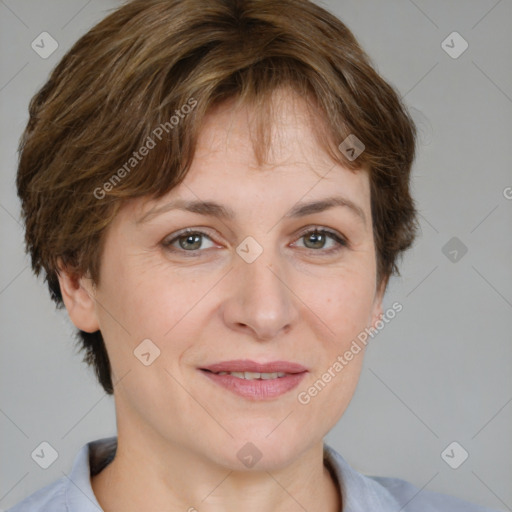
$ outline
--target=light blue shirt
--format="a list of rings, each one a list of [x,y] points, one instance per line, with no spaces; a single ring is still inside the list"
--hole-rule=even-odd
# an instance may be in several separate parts
[[[351,468],[342,456],[324,442],[324,459],[336,478],[341,489],[343,512],[498,512],[447,495],[420,489],[412,484],[398,478],[372,477],[364,475]],[[102,510],[93,492],[90,479],[91,475],[99,472],[113,459],[117,445],[117,436],[90,441],[82,447],[75,459],[70,474],[38,490],[11,508],[6,512],[101,512]]]

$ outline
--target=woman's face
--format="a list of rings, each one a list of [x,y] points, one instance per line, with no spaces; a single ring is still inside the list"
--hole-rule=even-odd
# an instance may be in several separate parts
[[[312,135],[310,119],[300,97],[283,94],[273,134],[269,166],[256,167],[248,125],[249,110],[232,111],[227,103],[211,112],[204,123],[193,163],[185,181],[158,201],[134,200],[123,208],[108,230],[101,266],[101,278],[89,326],[96,322],[105,340],[113,372],[119,432],[132,436],[148,435],[167,446],[175,446],[228,468],[243,468],[243,454],[259,456],[258,469],[272,469],[285,464],[321,440],[343,414],[353,394],[361,369],[363,349],[337,373],[331,369],[361,332],[379,318],[382,297],[376,291],[376,262],[371,219],[369,177],[365,171],[353,172],[329,160]],[[279,361],[301,366],[285,369],[286,377],[241,381],[240,375],[215,376],[204,369],[217,363],[246,359],[261,364]],[[307,392],[330,368],[332,377],[316,394]],[[339,204],[323,208],[321,202],[335,198]],[[266,367],[266,374],[283,367]],[[244,364],[230,367],[242,372]],[[185,209],[195,202],[195,212]],[[166,208],[172,201],[180,208]]]

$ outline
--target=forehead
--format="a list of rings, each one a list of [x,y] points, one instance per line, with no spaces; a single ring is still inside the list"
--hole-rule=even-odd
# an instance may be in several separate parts
[[[252,104],[244,103],[238,106],[233,98],[211,108],[203,119],[197,142],[195,159],[212,158],[215,153],[230,154],[231,159],[241,158],[247,168],[252,169],[283,168],[292,163],[306,164],[311,160],[313,169],[320,165],[331,165],[336,162],[322,149],[319,138],[319,127],[327,128],[326,122],[321,111],[290,88],[281,88],[274,91],[261,108]],[[264,145],[268,149],[263,162],[258,162],[256,150]]]
[[[138,219],[152,209],[175,198],[191,201],[214,201],[233,204],[233,210],[249,205],[264,209],[270,205],[290,203],[289,208],[301,200],[323,199],[338,194],[359,203],[361,210],[369,210],[369,181],[366,169],[354,171],[333,160],[323,149],[313,128],[314,124],[324,122],[320,113],[311,108],[300,96],[286,89],[274,93],[270,110],[272,116],[268,134],[270,143],[263,164],[258,163],[255,148],[258,138],[255,106],[245,104],[237,106],[233,99],[213,107],[205,116],[200,129],[193,161],[183,182],[157,201],[142,197],[135,203],[135,213]]]

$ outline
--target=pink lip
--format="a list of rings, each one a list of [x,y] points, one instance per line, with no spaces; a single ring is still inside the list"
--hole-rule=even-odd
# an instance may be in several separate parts
[[[249,360],[233,360],[210,365],[205,368],[200,368],[201,372],[211,380],[217,384],[242,397],[257,400],[263,400],[277,397],[295,388],[308,372],[306,368],[299,364],[283,361],[277,361],[266,363],[259,363]],[[246,372],[272,373],[282,372],[289,375],[268,380],[258,379],[251,380],[243,379],[230,375],[219,375],[213,372]]]
[[[234,360],[217,363],[201,368],[217,373],[222,371],[231,372],[250,372],[269,373],[280,372],[294,374],[301,373],[307,371],[307,368],[299,364],[285,361],[275,361],[267,363],[259,363],[246,359],[244,360]]]
[[[203,374],[216,383],[236,394],[245,398],[257,400],[261,400],[273,398],[280,396],[296,387],[305,376],[307,372],[289,374],[284,377],[266,380],[254,379],[256,380],[248,380],[236,377],[228,374],[220,375],[204,370],[200,370]]]

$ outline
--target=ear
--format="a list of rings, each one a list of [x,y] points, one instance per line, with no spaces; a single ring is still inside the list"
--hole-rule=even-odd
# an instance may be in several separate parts
[[[371,326],[375,328],[375,323],[381,318],[383,311],[382,307],[382,303],[386,288],[389,276],[383,279],[376,293],[373,308],[371,322]]]
[[[59,268],[58,277],[62,297],[69,316],[73,323],[77,328],[86,332],[92,333],[99,330],[99,325],[96,314],[96,302],[94,296],[94,290],[91,279],[84,277],[79,277],[69,269],[65,267],[59,258],[58,263]]]

